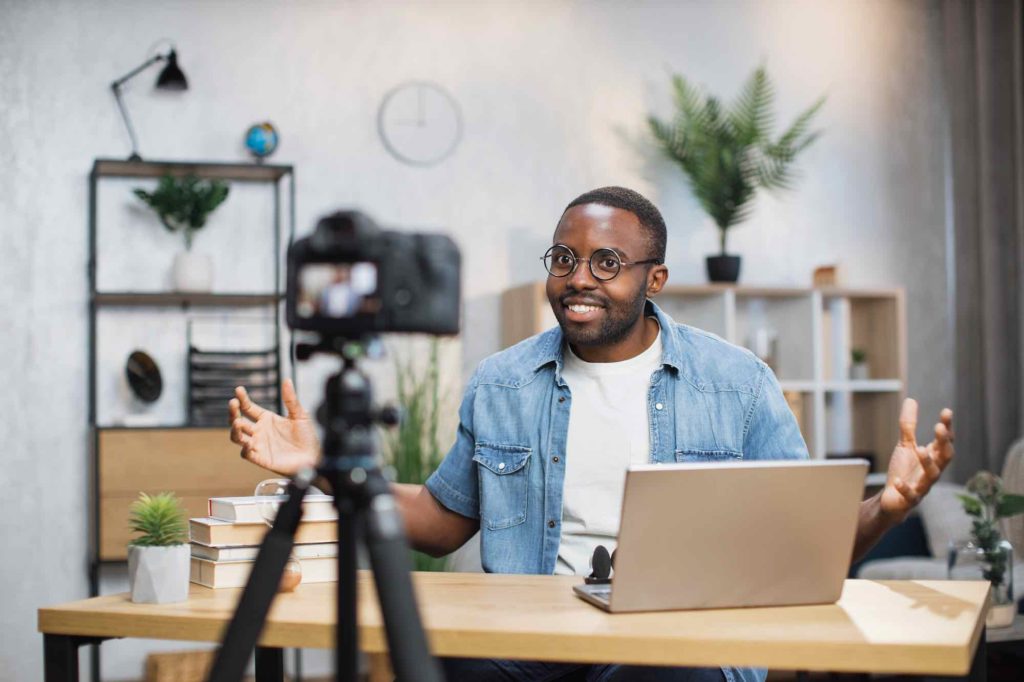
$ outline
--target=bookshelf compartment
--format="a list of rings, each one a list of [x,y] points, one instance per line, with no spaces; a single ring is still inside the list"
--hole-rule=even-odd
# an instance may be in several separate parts
[[[828,456],[864,453],[872,455],[874,465],[873,472],[883,472],[887,470],[889,457],[898,439],[898,421],[903,392],[869,392],[829,391],[826,395],[826,428],[829,435],[826,450]]]
[[[788,296],[766,296],[737,293],[736,304],[735,337],[730,340],[753,351],[772,367],[780,381],[815,379],[814,312],[813,298],[806,293]],[[770,360],[765,355],[765,344],[763,340],[766,335],[774,340],[774,358]]]
[[[712,333],[726,339],[732,335],[729,311],[730,303],[725,292],[674,291],[670,289],[665,291],[656,298],[657,303],[671,318]]]
[[[829,382],[849,382],[853,349],[865,351],[869,373],[868,378],[857,380],[857,383],[875,381],[904,381],[903,369],[906,365],[905,350],[905,327],[903,321],[903,292],[894,292],[887,295],[875,293],[834,295],[823,296],[823,311],[822,337],[825,380]],[[871,384],[862,384],[870,390]]]
[[[804,391],[784,390],[784,396],[789,407],[797,421],[802,436],[809,452],[814,452],[817,433],[815,429],[817,404],[814,391]]]

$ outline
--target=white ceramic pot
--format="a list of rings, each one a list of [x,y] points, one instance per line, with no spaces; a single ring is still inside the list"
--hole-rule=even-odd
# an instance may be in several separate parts
[[[190,548],[188,544],[158,547],[130,545],[128,553],[128,567],[131,601],[138,603],[167,603],[184,601],[188,598],[190,573]]]
[[[213,276],[213,266],[212,259],[207,255],[187,251],[176,253],[173,265],[173,283],[175,290],[183,292],[208,292],[212,290]]]
[[[850,367],[850,380],[865,380],[870,379],[870,372],[869,365],[863,362],[861,363],[853,363]]]
[[[1013,624],[1017,609],[1017,604],[1012,602],[1010,603],[996,604],[993,599],[986,615],[986,627],[991,628],[997,628],[1008,627]]]

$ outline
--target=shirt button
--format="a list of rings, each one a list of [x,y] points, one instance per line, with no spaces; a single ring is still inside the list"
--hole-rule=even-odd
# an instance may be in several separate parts
[[[504,462],[498,464],[498,468],[499,470],[503,470],[506,466]]]
[[[560,459],[557,455],[552,457],[552,461],[555,463],[557,463],[561,460]]]
[[[658,410],[662,410],[664,406],[663,403],[659,402],[655,404],[655,409]]]
[[[556,524],[557,523],[553,520],[549,520],[548,525],[549,528],[555,528]]]
[[[558,399],[559,404],[560,403],[564,403],[565,402],[565,398],[564,396],[560,396]]]

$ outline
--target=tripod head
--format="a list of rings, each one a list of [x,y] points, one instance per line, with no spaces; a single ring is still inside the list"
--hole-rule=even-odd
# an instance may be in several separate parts
[[[374,406],[372,386],[368,376],[357,365],[362,357],[379,357],[382,353],[379,340],[375,335],[363,335],[357,338],[325,334],[316,344],[304,343],[296,345],[297,359],[304,360],[315,354],[338,355],[342,360],[342,368],[326,380],[324,401],[316,411],[317,420],[324,429],[322,473],[349,471],[357,467],[365,469],[376,467],[376,425],[395,426],[399,421],[399,410],[393,406]]]

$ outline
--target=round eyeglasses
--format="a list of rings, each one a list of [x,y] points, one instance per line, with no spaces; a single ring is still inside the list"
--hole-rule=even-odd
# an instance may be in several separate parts
[[[586,261],[593,277],[600,281],[607,281],[616,277],[624,266],[661,263],[660,259],[649,259],[631,262],[623,261],[617,252],[609,248],[596,249],[589,258],[580,258],[568,247],[560,244],[556,244],[548,249],[542,258],[545,268],[552,277],[566,277],[573,274],[581,261]]]

